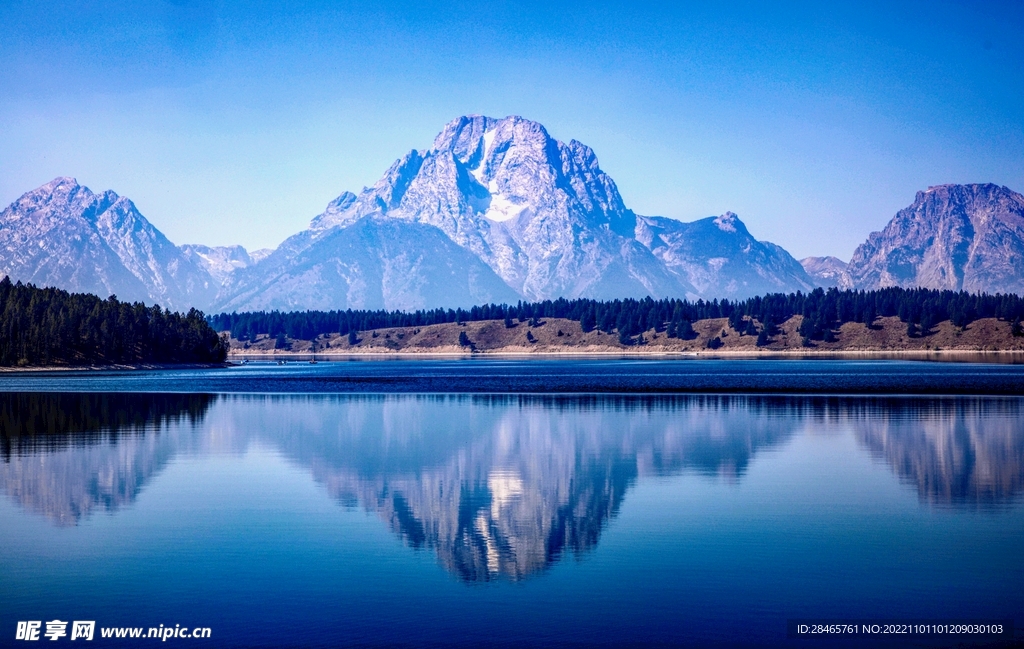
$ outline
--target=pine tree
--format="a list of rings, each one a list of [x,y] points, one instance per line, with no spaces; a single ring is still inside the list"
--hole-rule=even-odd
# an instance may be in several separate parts
[[[593,306],[585,309],[580,319],[581,328],[584,333],[588,333],[593,330],[596,325],[596,315]]]
[[[744,325],[744,320],[742,312],[738,309],[731,313],[728,319],[729,326],[735,331],[742,334],[742,329]]]

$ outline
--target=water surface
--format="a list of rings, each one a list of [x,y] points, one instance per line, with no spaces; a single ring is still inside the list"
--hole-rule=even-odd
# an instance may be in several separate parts
[[[96,619],[98,626],[208,625],[218,646],[822,646],[818,642],[786,639],[786,620],[805,617],[1024,618],[1024,555],[1024,400],[1014,397],[537,394],[153,394],[122,392],[0,392],[0,540],[0,643],[10,642],[17,619]],[[113,375],[100,372],[77,386],[106,386]],[[166,385],[169,379],[155,373],[141,381]],[[284,368],[292,377],[322,369]]]
[[[117,370],[16,372],[0,375],[0,391],[99,391],[248,393],[289,392],[308,393],[395,392],[426,393],[702,393],[943,394],[1024,395],[1024,365],[965,362],[939,362],[869,359],[860,360],[734,359],[729,360],[686,357],[672,359],[532,358],[526,360],[497,358],[442,359],[430,358],[358,359],[329,362],[259,362],[207,370]]]

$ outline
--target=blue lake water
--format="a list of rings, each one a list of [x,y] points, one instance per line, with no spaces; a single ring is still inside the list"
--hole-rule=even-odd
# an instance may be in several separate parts
[[[211,627],[212,640],[167,640],[180,646],[882,646],[882,641],[788,639],[787,619],[1024,619],[1024,400],[1008,392],[1023,379],[1024,367],[890,362],[757,362],[416,361],[272,365],[201,371],[20,374],[0,379],[0,645],[14,645],[19,620],[96,620],[98,627]],[[774,394],[815,377],[844,388],[841,394]],[[893,646],[953,646],[971,639],[897,639]],[[97,638],[92,644],[128,646],[131,642]],[[640,382],[651,387],[646,394],[625,394]],[[714,377],[733,389],[713,393]],[[709,393],[669,394],[687,387]]]

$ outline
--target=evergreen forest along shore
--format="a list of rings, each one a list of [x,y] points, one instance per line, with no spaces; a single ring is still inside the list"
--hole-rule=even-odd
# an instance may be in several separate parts
[[[220,364],[227,358],[227,341],[219,337],[202,312],[192,309],[185,315],[159,307],[119,301],[115,296],[103,299],[95,295],[69,292],[54,288],[39,288],[29,284],[13,283],[6,276],[0,283],[0,367],[123,365],[150,364]]]
[[[636,351],[755,350],[893,351],[908,350],[1024,350],[1024,300],[1014,294],[989,294],[919,289],[888,288],[870,291],[816,289],[808,293],[774,294],[737,301],[722,300],[636,299],[605,301],[582,299],[481,305],[470,309],[436,309],[411,312],[370,310],[229,313],[209,317],[212,327],[230,336],[231,353],[439,351],[606,351],[632,349]]]

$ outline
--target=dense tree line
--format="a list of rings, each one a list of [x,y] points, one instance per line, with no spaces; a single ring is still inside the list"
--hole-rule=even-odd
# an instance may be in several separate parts
[[[310,339],[333,333],[355,337],[355,332],[390,327],[410,327],[502,319],[507,327],[515,326],[515,321],[535,324],[542,318],[564,318],[580,322],[583,330],[616,333],[624,344],[642,342],[641,334],[652,329],[667,336],[688,339],[696,337],[691,324],[699,319],[728,318],[729,326],[740,333],[758,336],[759,344],[766,344],[775,333],[778,325],[799,314],[804,317],[799,331],[805,341],[834,340],[838,327],[847,322],[857,322],[872,326],[879,317],[898,316],[912,335],[924,335],[938,323],[948,320],[960,328],[978,319],[994,317],[1013,322],[1014,334],[1023,333],[1020,321],[1024,314],[1024,299],[1014,294],[996,295],[922,289],[889,288],[871,291],[839,290],[834,288],[806,293],[772,294],[740,300],[627,299],[623,300],[562,299],[476,306],[469,309],[440,309],[407,311],[363,310],[282,312],[270,311],[221,314],[210,317],[211,324],[217,331],[229,331],[240,340],[253,340],[262,333],[276,338]]]
[[[56,288],[38,288],[32,285],[14,284],[6,276],[0,283],[0,366],[113,364],[118,363],[201,363],[222,362],[226,357],[227,347],[202,313],[194,309],[184,315],[162,309],[159,305],[148,307],[141,303],[119,302],[114,295],[105,300],[91,294],[73,294]]]

